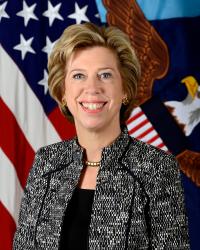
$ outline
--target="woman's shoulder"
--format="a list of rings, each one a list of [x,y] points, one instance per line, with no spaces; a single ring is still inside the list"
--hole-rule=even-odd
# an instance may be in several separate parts
[[[73,149],[74,139],[69,139],[45,146],[38,149],[35,155],[33,166],[31,170],[31,172],[36,172],[40,175],[43,175],[56,168],[61,160],[65,157],[65,162],[70,161],[72,157],[73,153]]]
[[[74,138],[72,139],[66,140],[58,142],[45,146],[42,147],[38,149],[39,150],[35,153],[38,155],[41,155],[45,157],[46,158],[48,158],[54,155],[58,155],[64,151],[66,151],[67,149],[67,151],[71,150],[73,144]]]
[[[124,158],[124,161],[128,163],[127,166],[129,166],[130,170],[142,176],[147,176],[145,177],[149,178],[153,176],[159,172],[176,171],[178,170],[178,165],[175,156],[170,153],[138,140],[134,138],[131,138],[131,142],[129,147]]]
[[[140,158],[144,160],[147,160],[155,158],[160,159],[158,158],[162,159],[164,158],[175,159],[174,155],[172,155],[169,151],[163,150],[150,144],[148,144],[144,142],[139,140],[132,137],[130,137],[130,141],[131,141],[129,149],[129,153],[131,153]]]

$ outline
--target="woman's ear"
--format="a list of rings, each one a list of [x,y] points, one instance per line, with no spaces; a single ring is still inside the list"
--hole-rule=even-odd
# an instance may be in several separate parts
[[[65,96],[62,97],[62,103],[61,101],[62,107],[67,107],[67,104]]]
[[[123,105],[128,105],[129,101],[128,96],[127,98],[127,94],[125,94],[122,100]]]
[[[123,100],[124,98],[128,98],[128,96],[126,92],[124,92]]]

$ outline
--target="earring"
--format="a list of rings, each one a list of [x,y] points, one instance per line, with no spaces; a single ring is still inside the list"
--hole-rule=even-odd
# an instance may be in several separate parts
[[[122,100],[123,105],[126,105],[124,106],[128,105],[129,101],[127,97],[124,97]]]
[[[63,108],[68,106],[67,105],[65,98],[63,96],[62,101],[62,106]]]

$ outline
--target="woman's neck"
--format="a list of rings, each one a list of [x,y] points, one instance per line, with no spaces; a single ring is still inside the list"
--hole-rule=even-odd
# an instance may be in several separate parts
[[[90,161],[96,162],[101,160],[101,156],[102,150],[103,148],[109,145],[118,137],[121,132],[121,130],[120,126],[118,127],[112,128],[112,129],[108,127],[109,128],[102,130],[104,131],[98,131],[82,130],[77,129],[77,135],[79,143],[85,150],[87,160]]]

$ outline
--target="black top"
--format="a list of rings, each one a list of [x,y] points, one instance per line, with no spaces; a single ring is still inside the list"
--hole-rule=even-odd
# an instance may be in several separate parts
[[[90,222],[91,212],[94,194],[94,190],[91,190],[76,188],[74,192],[66,210],[61,233],[60,249],[63,250],[65,249],[70,250],[83,250],[87,249],[88,241],[88,230]]]

